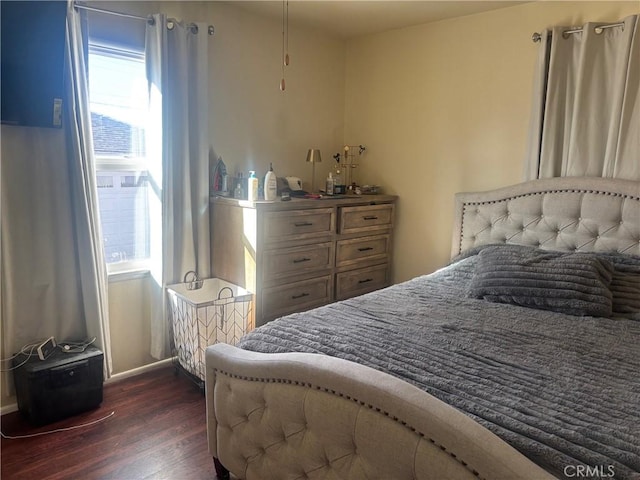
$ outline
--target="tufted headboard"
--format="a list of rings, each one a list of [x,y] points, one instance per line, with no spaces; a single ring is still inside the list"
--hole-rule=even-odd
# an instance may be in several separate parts
[[[452,257],[472,247],[492,243],[507,243],[536,246],[543,249],[565,251],[589,251],[618,252],[640,256],[640,182],[636,181],[586,177],[563,177],[531,181],[487,192],[457,193],[455,199],[455,218],[451,252]]]

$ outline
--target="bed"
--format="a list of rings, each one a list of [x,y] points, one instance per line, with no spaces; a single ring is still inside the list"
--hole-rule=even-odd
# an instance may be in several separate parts
[[[247,480],[324,479],[459,479],[640,478],[640,182],[574,177],[532,181],[488,192],[456,194],[451,263],[440,270],[373,293],[278,319],[246,335],[236,347],[221,343],[207,348],[206,356],[206,394],[208,445],[220,479],[233,475]]]

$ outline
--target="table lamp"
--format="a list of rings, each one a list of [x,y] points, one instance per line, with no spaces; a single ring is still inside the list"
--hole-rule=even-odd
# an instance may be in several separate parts
[[[321,163],[321,153],[319,149],[309,149],[306,158],[306,162],[312,163],[312,172],[311,189],[311,193],[313,193],[315,186],[315,163]]]

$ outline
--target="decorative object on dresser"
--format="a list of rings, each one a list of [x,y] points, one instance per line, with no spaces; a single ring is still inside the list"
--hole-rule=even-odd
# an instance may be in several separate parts
[[[211,180],[210,184],[211,194],[216,195],[225,196],[229,196],[232,192],[229,191],[229,177],[227,173],[227,169],[222,157],[218,157],[218,158],[214,167],[211,174]]]
[[[335,175],[338,179],[336,184],[339,185],[337,194],[344,193],[354,193],[361,194],[357,192],[359,186],[355,175],[355,171],[359,166],[359,160],[366,150],[364,145],[361,144],[357,145],[345,145],[342,152],[336,153],[333,157],[336,162],[334,166],[335,170]]]
[[[388,286],[390,282],[391,252],[395,196],[385,195],[370,195],[365,198],[358,197],[311,199],[295,198],[288,202],[258,202],[250,204],[227,198],[215,197],[211,199],[212,273],[216,276],[243,287],[255,294],[255,325],[259,326],[282,315],[305,310]]]
[[[315,189],[315,163],[321,163],[321,153],[319,149],[309,149],[307,154],[306,161],[307,162],[312,164],[312,177],[310,189],[310,193],[313,193]]]

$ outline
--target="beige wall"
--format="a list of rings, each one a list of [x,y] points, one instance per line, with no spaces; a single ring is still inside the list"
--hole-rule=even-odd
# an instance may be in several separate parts
[[[219,2],[160,2],[159,6],[165,14],[190,21],[206,22],[215,26],[215,33],[210,42],[210,94],[209,99],[211,146],[223,159],[230,174],[255,170],[259,178],[264,176],[271,161],[277,176],[297,175],[309,183],[311,178],[311,166],[305,162],[307,149],[320,148],[326,160],[317,167],[316,178],[323,178],[330,168],[330,155],[340,150],[344,129],[344,102],[345,42],[324,33],[290,25],[289,40],[290,65],[285,69],[286,89],[284,93],[278,90],[282,73],[281,62],[282,28],[280,20],[256,16],[238,7]]]
[[[580,25],[588,21],[615,21],[640,10],[637,2],[535,2],[440,22],[402,29],[356,39],[347,43],[345,127],[345,143],[365,143],[368,151],[363,161],[362,182],[383,185],[387,192],[400,195],[394,251],[394,281],[399,282],[443,266],[449,260],[454,192],[496,188],[521,181],[531,100],[533,71],[539,45],[531,40],[532,33],[556,25]]]
[[[344,43],[327,35],[291,27],[289,37],[291,64],[285,69],[286,89],[284,93],[279,90],[281,75],[281,27],[279,22],[251,16],[236,8],[213,4],[216,37],[212,42],[210,115],[213,146],[234,173],[236,168],[245,171],[255,168],[259,176],[264,176],[271,161],[277,176],[297,175],[307,182],[311,181],[311,166],[304,161],[309,148],[320,148],[325,157],[316,172],[316,186],[328,170],[331,153],[339,151],[343,141],[345,53]]]
[[[112,357],[114,373],[122,373],[156,361],[149,355],[149,348],[151,340],[150,329],[150,277],[146,276],[142,278],[134,279],[109,283],[109,314],[112,343]]]

